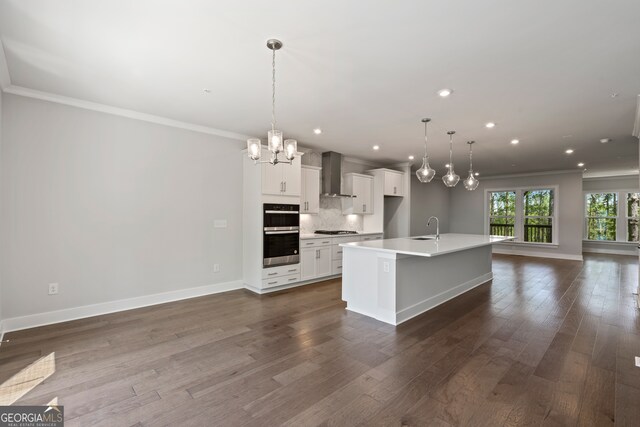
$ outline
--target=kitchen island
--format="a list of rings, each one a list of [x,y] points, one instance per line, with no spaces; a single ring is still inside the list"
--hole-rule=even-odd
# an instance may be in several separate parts
[[[492,279],[492,244],[512,240],[512,237],[448,233],[441,235],[439,241],[433,236],[423,236],[341,244],[343,251],[342,299],[347,302],[347,309],[393,325],[397,325]]]

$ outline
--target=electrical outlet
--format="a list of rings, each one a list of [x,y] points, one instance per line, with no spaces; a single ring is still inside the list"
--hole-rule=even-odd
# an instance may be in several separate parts
[[[214,273],[216,273],[220,272],[220,265],[218,264],[214,264],[213,269]]]
[[[385,273],[389,273],[390,269],[390,267],[389,262],[383,262],[383,270]]]
[[[58,283],[50,283],[48,286],[48,294],[50,295],[54,295],[58,294],[59,287]]]

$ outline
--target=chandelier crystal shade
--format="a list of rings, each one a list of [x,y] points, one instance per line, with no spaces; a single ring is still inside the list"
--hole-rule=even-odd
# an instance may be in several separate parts
[[[425,152],[423,159],[422,167],[416,171],[416,175],[419,181],[423,183],[427,183],[431,181],[435,175],[436,171],[430,167],[429,162],[429,158],[427,148],[427,126],[431,119],[429,118],[425,118],[421,120],[424,124],[425,128],[424,136]]]
[[[471,191],[475,190],[479,186],[479,181],[474,175],[472,164],[472,146],[476,141],[468,141],[467,143],[469,146],[469,175],[464,181],[464,186],[466,190]]]
[[[274,39],[267,40],[267,46],[272,52],[272,113],[271,130],[268,131],[267,140],[267,149],[271,152],[271,156],[269,160],[259,162],[262,154],[262,147],[260,139],[256,138],[251,138],[247,140],[247,150],[249,158],[256,163],[269,163],[275,165],[279,163],[287,163],[291,164],[297,153],[297,141],[293,139],[284,140],[282,131],[276,130],[275,101],[275,54],[283,45],[281,41]],[[287,160],[281,160],[278,155],[282,151]]]
[[[442,178],[444,184],[448,187],[455,187],[461,178],[454,172],[454,167],[452,159],[452,145],[453,147],[452,137],[455,133],[455,131],[450,131],[446,133],[449,135],[450,143],[450,161],[448,165],[448,170],[446,174]]]

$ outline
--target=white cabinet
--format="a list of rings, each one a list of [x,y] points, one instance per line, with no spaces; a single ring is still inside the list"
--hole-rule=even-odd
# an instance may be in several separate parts
[[[397,196],[401,197],[404,196],[404,188],[403,183],[404,173],[388,170],[384,170],[384,196]]]
[[[262,193],[270,195],[300,196],[301,190],[301,174],[300,157],[296,156],[291,164],[285,163],[279,163],[275,165],[268,163],[261,164],[262,170]],[[264,149],[262,155],[264,159],[268,159],[271,153]]]
[[[373,201],[373,177],[371,176],[354,173],[347,173],[344,178],[344,191],[348,194],[352,194],[357,197],[351,198],[343,198],[343,214],[373,214],[374,210]]]
[[[332,274],[331,258],[332,252],[330,244],[326,246],[321,246],[303,247],[300,252],[301,254],[301,280],[309,280],[320,277],[327,276]]]
[[[309,166],[303,166],[301,170],[301,199],[300,212],[308,214],[319,214],[320,188],[320,168]]]

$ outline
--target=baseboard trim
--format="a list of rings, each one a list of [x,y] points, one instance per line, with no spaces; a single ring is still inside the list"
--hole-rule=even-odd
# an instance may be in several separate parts
[[[492,253],[497,254],[513,255],[544,258],[562,259],[578,261],[583,261],[583,256],[581,255],[558,253],[542,252],[525,250],[517,249],[510,249],[500,248],[493,245]]]
[[[637,256],[635,247],[631,250],[626,250],[628,251],[616,249],[596,248],[583,248],[583,253],[588,253],[611,254],[618,255]]]
[[[0,347],[2,346],[4,337],[4,321],[0,320]]]
[[[36,314],[18,317],[8,318],[2,321],[4,333],[26,329],[106,314],[150,306],[224,292],[243,288],[242,280],[238,280],[197,287],[119,300]]]
[[[468,291],[493,279],[493,273],[490,272],[463,283],[443,292],[397,312],[395,325],[401,324],[406,321],[438,306]]]

